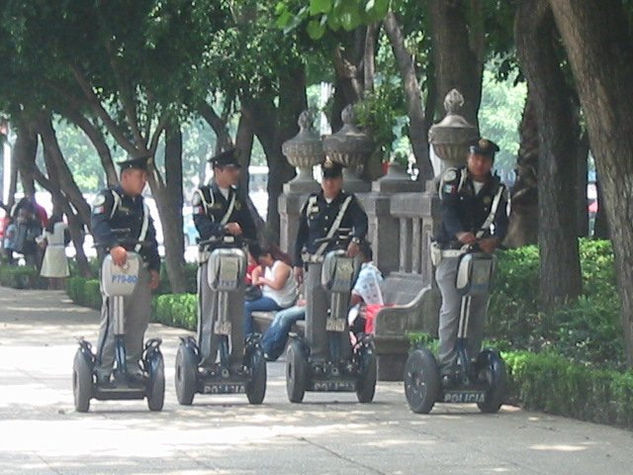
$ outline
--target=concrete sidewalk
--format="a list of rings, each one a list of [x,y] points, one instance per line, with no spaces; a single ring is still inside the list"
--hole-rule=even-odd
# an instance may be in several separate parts
[[[633,432],[506,407],[497,415],[481,415],[474,405],[452,406],[437,405],[429,416],[415,415],[408,410],[401,383],[379,383],[374,404],[358,405],[355,394],[307,393],[304,404],[292,405],[286,399],[283,362],[269,363],[267,394],[263,406],[249,406],[245,396],[196,396],[193,407],[178,406],[173,383],[173,364],[179,336],[185,331],[152,324],[148,336],[162,336],[167,372],[166,404],[163,413],[149,413],[145,401],[111,402],[92,401],[89,414],[74,413],[72,401],[71,374],[77,335],[96,342],[98,313],[72,304],[62,292],[20,291],[0,287],[0,473],[150,473],[482,473],[499,472],[522,473],[633,473]]]

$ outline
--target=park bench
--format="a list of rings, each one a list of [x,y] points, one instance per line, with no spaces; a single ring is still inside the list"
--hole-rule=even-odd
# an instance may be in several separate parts
[[[382,309],[376,314],[374,339],[378,370],[378,379],[382,381],[401,381],[403,377],[404,367],[408,354],[409,346],[408,332],[423,331],[433,335],[437,334],[438,313],[440,300],[437,290],[424,286],[420,276],[408,274],[399,274],[395,273],[388,276],[382,284],[383,297],[385,302],[393,305]],[[252,312],[255,329],[262,334],[269,327],[275,316],[275,312]],[[305,328],[305,321],[298,321],[293,327],[291,331],[304,336]]]

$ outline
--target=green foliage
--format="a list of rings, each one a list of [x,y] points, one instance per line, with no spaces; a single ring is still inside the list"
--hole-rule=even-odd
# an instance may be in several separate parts
[[[194,331],[197,327],[197,296],[194,294],[167,294],[157,296],[154,301],[153,321]]]
[[[30,266],[14,266],[3,264],[0,267],[0,285],[17,289],[38,289],[45,288],[46,286],[45,280],[40,277],[38,269]]]
[[[539,259],[537,246],[529,246],[501,253],[499,257],[494,289],[490,301],[486,334],[493,339],[509,341],[513,348],[539,351],[549,348],[578,362],[587,365],[619,368],[625,366],[623,337],[619,322],[620,300],[616,291],[612,249],[609,242],[583,239],[580,243],[580,251],[583,281],[583,295],[575,302],[568,303],[546,313],[538,311],[538,291]]]
[[[316,40],[321,39],[328,28],[334,31],[342,30],[351,31],[362,25],[380,21],[388,12],[390,0],[310,0],[306,6],[304,2],[298,2],[294,0],[282,0],[277,2],[275,10],[277,17],[276,25],[287,33],[292,31],[301,25],[306,25],[307,31],[311,38]]]
[[[186,292],[195,293],[197,288],[197,271],[198,267],[197,263],[185,263]],[[160,277],[160,287],[156,293],[161,294],[168,294],[172,292],[170,283],[167,275],[167,271],[165,262],[161,262]]]
[[[383,161],[387,161],[394,150],[396,140],[404,135],[406,121],[404,117],[406,113],[401,82],[397,76],[389,76],[378,82],[374,90],[368,93],[360,102],[355,105],[355,113],[359,125],[368,130],[372,137],[376,150]],[[408,158],[406,154],[398,154],[397,157],[401,163],[406,168]]]
[[[508,366],[513,395],[528,409],[542,410],[547,412],[594,422],[620,425],[629,428],[633,427],[633,370],[620,372],[611,370],[593,369],[570,361],[560,356],[549,352],[538,354],[523,352],[510,352],[502,354]]]
[[[78,276],[72,276],[67,279],[66,284],[66,291],[71,300],[76,304],[92,308],[97,310],[101,308],[102,300],[99,281],[96,279],[88,279]]]
[[[488,62],[484,71],[482,89],[482,97],[479,112],[479,123],[481,135],[490,138],[499,144],[501,151],[495,155],[495,168],[505,181],[511,177],[516,164],[516,158],[519,147],[519,127],[527,93],[527,87],[525,82],[516,82],[517,72],[513,72],[510,76],[500,80],[496,77],[497,65],[493,62]]]
[[[551,351],[545,351],[538,354],[510,349],[507,342],[494,342],[489,345],[485,343],[483,347],[490,347],[501,350],[501,354],[507,365],[509,380],[509,392],[506,400],[521,404],[528,409],[537,410],[594,422],[612,424],[633,428],[633,370],[621,371],[591,368],[568,359]],[[423,345],[437,354],[438,341],[426,333],[409,333],[409,337],[412,347]]]

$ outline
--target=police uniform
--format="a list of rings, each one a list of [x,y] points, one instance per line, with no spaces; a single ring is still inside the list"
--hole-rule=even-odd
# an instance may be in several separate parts
[[[304,286],[306,300],[311,303],[306,308],[306,337],[310,345],[312,357],[323,358],[327,356],[328,347],[325,329],[328,306],[327,295],[321,284],[321,275],[322,263],[317,261],[305,263],[302,254],[306,252],[311,255],[323,256],[336,244],[330,243],[324,246],[314,241],[327,236],[334,225],[336,229],[347,228],[352,230],[353,241],[358,242],[365,238],[368,228],[368,219],[364,210],[354,195],[341,191],[331,202],[325,199],[323,190],[309,196],[300,213],[299,227],[294,252],[294,260],[295,266],[308,266]],[[342,177],[342,166],[327,160],[323,166],[323,178]]]
[[[142,355],[144,335],[148,325],[151,312],[151,280],[150,271],[160,271],[160,260],[155,230],[152,218],[142,196],[133,197],[125,194],[121,186],[116,186],[99,192],[93,203],[91,218],[91,227],[95,243],[101,246],[99,250],[102,257],[114,247],[121,246],[140,255],[144,264],[140,269],[138,282],[132,295],[124,298],[125,332],[125,341],[128,369],[131,374],[140,373],[139,361]],[[110,306],[109,298],[102,293],[101,323],[97,351],[97,376],[101,381],[108,380],[114,361],[114,319],[109,310]],[[122,171],[129,168],[146,169],[147,157],[118,162]],[[143,245],[130,243],[135,241],[146,241]]]
[[[478,238],[494,237],[501,241],[506,235],[508,224],[508,217],[506,212],[507,198],[507,190],[498,177],[490,175],[481,188],[477,188],[466,167],[447,169],[441,178],[439,192],[441,203],[441,226],[436,240],[442,250],[442,258],[436,270],[436,281],[442,295],[442,303],[439,319],[439,363],[442,374],[449,374],[453,371],[457,356],[455,349],[462,296],[456,290],[455,283],[459,256],[457,251],[462,245],[455,235],[464,232],[471,232]],[[488,296],[473,296],[471,302],[468,335],[469,355],[474,356],[480,350]],[[483,155],[494,159],[494,153],[499,150],[496,144],[486,139],[481,139],[470,149],[470,153]],[[494,206],[494,215],[490,216]],[[486,229],[481,227],[487,224]]]
[[[192,199],[193,211],[193,220],[202,240],[223,236],[225,232],[225,224],[233,222],[238,223],[242,229],[242,236],[251,240],[255,240],[257,236],[255,224],[246,204],[235,188],[231,187],[223,192],[214,181],[212,184],[203,186],[195,191]],[[213,333],[213,327],[217,317],[218,310],[217,293],[209,287],[207,277],[207,253],[202,253],[199,262],[197,281],[198,285],[198,340],[201,356],[201,365],[208,366],[215,363],[218,348],[219,336]],[[240,361],[243,353],[243,330],[235,323],[232,327],[231,348],[231,359],[235,362]],[[209,159],[214,167],[240,167],[233,150],[229,150]],[[228,294],[228,307],[230,315],[243,315],[243,291],[239,290]]]

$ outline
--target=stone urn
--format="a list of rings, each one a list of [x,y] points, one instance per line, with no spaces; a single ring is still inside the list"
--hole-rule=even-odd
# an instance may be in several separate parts
[[[327,157],[343,166],[344,187],[347,191],[356,192],[362,192],[369,191],[371,186],[370,183],[363,181],[359,176],[363,170],[366,162],[373,150],[373,146],[371,138],[367,134],[356,127],[354,114],[352,105],[348,105],[342,110],[341,117],[344,125],[339,131],[324,138],[323,143],[323,147]]]
[[[304,111],[299,115],[298,122],[300,130],[297,135],[282,144],[282,152],[292,166],[298,169],[298,173],[296,177],[288,183],[284,185],[284,191],[312,192],[320,187],[313,177],[313,166],[320,164],[324,160],[323,143],[319,135],[313,127],[313,114],[308,111]]]
[[[444,119],[430,128],[429,133],[429,142],[432,146],[435,154],[440,160],[439,169],[434,164],[435,174],[436,176],[440,175],[446,168],[453,167],[458,167],[464,165],[467,158],[469,145],[476,141],[479,137],[479,133],[476,127],[466,121],[466,119],[458,113],[461,109],[464,103],[464,98],[456,89],[452,89],[446,96],[444,102],[444,107],[447,113]]]

